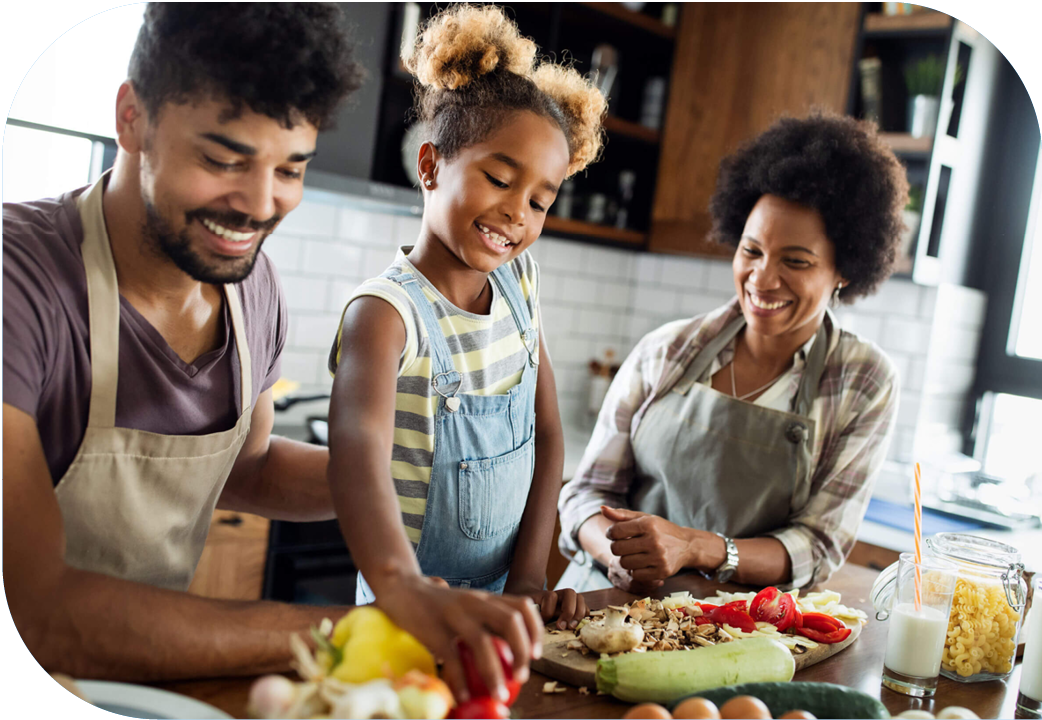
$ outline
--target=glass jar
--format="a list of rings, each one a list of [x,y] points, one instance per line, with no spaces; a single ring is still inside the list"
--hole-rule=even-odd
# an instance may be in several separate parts
[[[974,682],[1005,678],[1012,672],[1027,590],[1019,551],[1014,547],[992,540],[960,533],[942,533],[925,539],[924,556],[944,559],[957,566],[959,574],[953,599],[940,675],[959,682]],[[871,598],[879,620],[885,620],[889,613],[896,573],[896,563],[880,573],[873,587]]]

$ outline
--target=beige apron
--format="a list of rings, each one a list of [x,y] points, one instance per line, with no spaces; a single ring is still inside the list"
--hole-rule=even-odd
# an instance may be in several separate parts
[[[632,444],[636,474],[627,498],[628,508],[663,517],[680,526],[711,531],[738,538],[754,537],[782,526],[810,500],[815,423],[809,416],[824,370],[828,341],[825,321],[816,332],[794,401],[794,412],[785,412],[738,400],[697,382],[720,352],[746,325],[744,317],[739,315],[694,357],[682,377],[671,387],[660,388],[635,433]],[[579,592],[612,586],[593,561],[580,566],[589,556],[579,552],[568,570],[568,579]]]
[[[203,549],[216,503],[249,430],[252,389],[251,363],[238,293],[232,285],[224,285],[241,369],[241,415],[232,429],[207,435],[177,436],[115,427],[119,345],[120,299],[116,273],[102,209],[105,176],[77,199],[84,232],[82,251],[87,280],[92,374],[88,424],[80,449],[55,490],[63,518],[66,541],[65,559],[69,566],[170,589],[187,590]]]

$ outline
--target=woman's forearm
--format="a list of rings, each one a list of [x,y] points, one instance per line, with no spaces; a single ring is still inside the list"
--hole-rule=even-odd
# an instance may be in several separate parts
[[[784,545],[774,537],[757,537],[753,538],[735,540],[739,558],[738,569],[730,581],[742,584],[758,586],[787,584],[791,578],[791,561]],[[703,531],[692,531],[694,535],[692,542],[694,546],[693,559],[690,566],[710,575],[726,560],[726,546],[723,540],[714,533]]]
[[[607,537],[606,533],[612,522],[599,513],[590,517],[580,526],[578,534],[579,543],[583,550],[607,568],[612,556],[611,547],[611,540]]]

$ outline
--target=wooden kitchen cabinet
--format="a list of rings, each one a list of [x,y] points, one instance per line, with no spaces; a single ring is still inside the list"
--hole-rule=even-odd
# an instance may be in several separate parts
[[[814,106],[842,113],[846,108],[861,11],[860,3],[827,2],[817,3],[685,3],[676,36],[669,101],[664,126],[649,241],[650,251],[675,254],[730,256],[732,251],[706,240],[711,226],[708,208],[721,158],[765,129],[782,114],[803,115]]]
[[[214,514],[206,544],[194,577],[188,592],[205,597],[244,600],[261,600],[270,520],[254,515],[231,511],[217,510]]]

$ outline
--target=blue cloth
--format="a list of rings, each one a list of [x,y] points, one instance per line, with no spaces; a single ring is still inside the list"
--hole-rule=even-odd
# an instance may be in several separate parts
[[[534,473],[534,436],[536,379],[539,353],[537,329],[533,327],[521,287],[505,263],[489,276],[506,299],[529,355],[520,382],[503,395],[457,394],[461,380],[437,317],[414,276],[408,272],[391,279],[405,288],[420,311],[431,344],[432,384],[442,399],[437,408],[435,449],[421,537],[416,552],[423,575],[441,577],[451,586],[503,592]],[[360,573],[356,588],[357,604],[369,603],[376,599]],[[454,411],[448,400],[459,400]]]
[[[904,505],[878,499],[872,497],[865,515],[865,519],[874,522],[914,533],[914,509],[912,505]],[[922,521],[922,536],[926,536],[944,532],[963,532],[982,528],[986,525],[970,519],[953,517],[949,515],[923,508]]]

